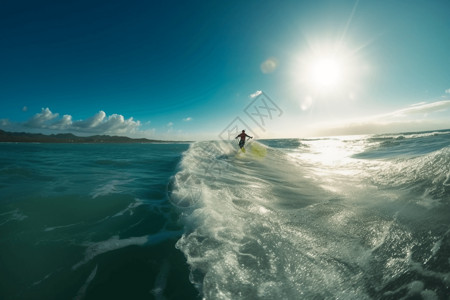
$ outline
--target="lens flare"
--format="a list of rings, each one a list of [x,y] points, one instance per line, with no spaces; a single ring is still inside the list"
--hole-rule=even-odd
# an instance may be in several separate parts
[[[262,73],[266,74],[271,73],[277,68],[278,64],[276,58],[271,57],[266,60],[261,64],[260,68],[262,72]]]

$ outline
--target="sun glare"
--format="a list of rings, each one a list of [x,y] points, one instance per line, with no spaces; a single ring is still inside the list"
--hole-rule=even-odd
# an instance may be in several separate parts
[[[338,87],[342,79],[343,74],[343,70],[341,65],[339,61],[333,58],[324,57],[313,60],[310,66],[309,75],[311,82],[316,88],[324,88],[326,89]]]
[[[355,78],[355,71],[358,66],[355,55],[355,51],[350,50],[343,44],[336,45],[331,43],[311,43],[310,50],[303,53],[298,59],[298,64],[293,67],[293,73],[299,80],[304,90],[311,94],[318,95],[329,95],[331,92],[334,95],[346,93],[348,94]]]
[[[350,48],[341,41],[337,42],[318,41],[308,41],[308,48],[304,49],[301,53],[297,54],[294,62],[291,67],[292,93],[299,106],[302,111],[318,111],[322,104],[327,104],[331,101],[337,103],[353,103],[359,99],[359,94],[363,88],[362,83],[363,77],[367,71],[367,63],[361,62],[359,51],[364,47],[356,48]]]

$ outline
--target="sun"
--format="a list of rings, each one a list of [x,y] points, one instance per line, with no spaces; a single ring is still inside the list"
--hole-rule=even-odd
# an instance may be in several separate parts
[[[292,75],[297,79],[304,91],[308,91],[308,93],[316,95],[325,95],[341,93],[345,93],[353,84],[355,77],[355,70],[360,66],[355,55],[357,51],[348,48],[342,43],[321,42],[312,43],[307,50],[297,56],[296,62],[292,67]]]
[[[330,90],[338,88],[343,83],[345,75],[345,67],[340,59],[336,57],[330,56],[320,56],[310,59],[308,64],[306,77],[312,86],[317,89],[322,90]]]
[[[312,107],[314,103],[332,101],[355,101],[358,93],[363,90],[362,84],[369,69],[369,65],[363,60],[364,54],[360,52],[365,46],[355,47],[352,43],[351,47],[342,41],[316,41],[312,40],[307,42],[307,47],[303,48],[301,52],[293,52],[293,58],[289,74],[289,79],[292,84],[292,91],[293,95],[300,95],[301,108],[305,111]]]

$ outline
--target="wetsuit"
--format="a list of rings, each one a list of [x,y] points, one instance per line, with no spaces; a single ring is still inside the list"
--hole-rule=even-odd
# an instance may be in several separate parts
[[[242,133],[238,135],[239,136],[236,136],[240,138],[239,145],[240,148],[243,148],[245,143],[245,138],[247,137],[251,137],[249,136],[245,133]]]

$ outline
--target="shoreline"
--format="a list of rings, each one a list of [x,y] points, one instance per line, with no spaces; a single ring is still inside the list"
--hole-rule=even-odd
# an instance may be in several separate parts
[[[15,132],[9,132],[0,130],[0,143],[43,143],[50,144],[48,143],[61,144],[158,144],[169,144],[182,143],[180,144],[192,143],[192,141],[176,141],[154,140],[143,138],[131,138],[124,136],[120,136],[98,135],[82,137],[70,133],[54,134],[48,135],[37,133]]]

